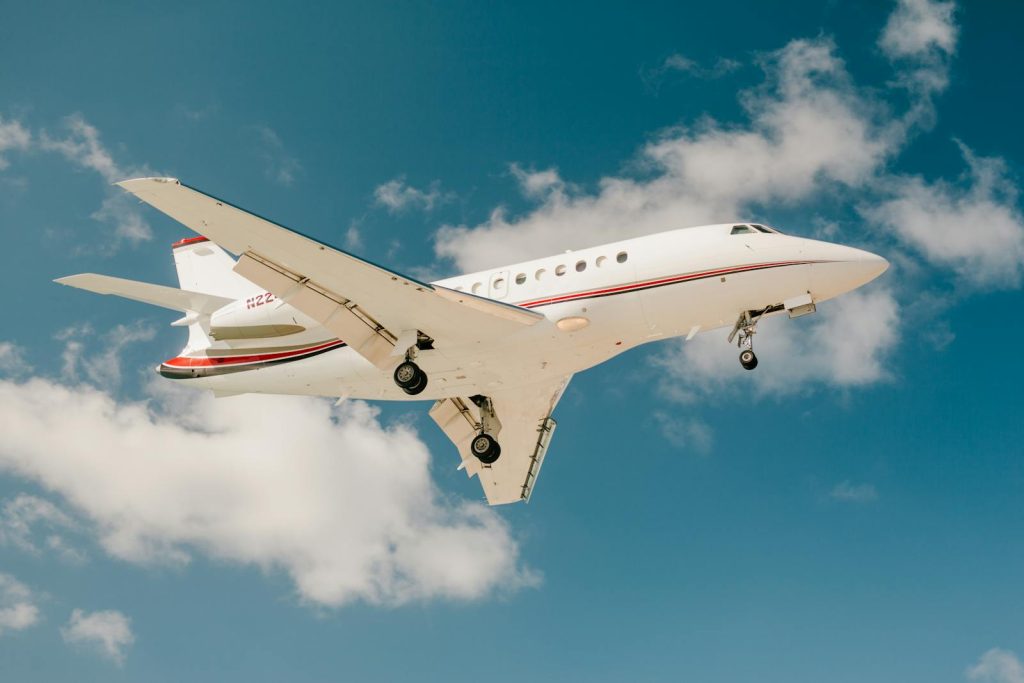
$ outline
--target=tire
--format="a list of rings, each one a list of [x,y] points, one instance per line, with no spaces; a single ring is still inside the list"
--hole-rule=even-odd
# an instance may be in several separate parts
[[[758,366],[758,359],[752,350],[747,349],[742,351],[739,357],[742,367],[748,370],[752,370]]]
[[[407,389],[412,386],[416,385],[420,377],[423,373],[416,364],[410,361],[405,361],[398,365],[394,372],[393,379],[398,386],[403,389]]]
[[[474,456],[482,463],[486,465],[490,465],[497,461],[500,456],[501,450],[499,445],[495,439],[488,434],[483,433],[471,439],[470,449]]]
[[[418,370],[418,374],[413,384],[407,387],[402,387],[404,392],[410,395],[418,395],[426,388],[428,380],[426,374],[420,370]]]

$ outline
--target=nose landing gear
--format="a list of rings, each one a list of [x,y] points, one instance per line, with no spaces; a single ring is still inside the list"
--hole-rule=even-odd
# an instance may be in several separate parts
[[[767,313],[779,307],[771,307],[758,311],[745,311],[740,315],[728,337],[728,342],[732,343],[735,338],[740,349],[739,359],[743,369],[752,370],[758,366],[758,360],[753,350],[753,337],[756,332],[757,323]]]

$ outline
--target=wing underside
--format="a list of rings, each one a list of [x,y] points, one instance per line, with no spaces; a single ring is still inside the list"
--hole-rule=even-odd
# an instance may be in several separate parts
[[[494,505],[528,501],[533,491],[556,425],[551,415],[572,376],[568,376],[556,383],[531,386],[497,393],[490,397],[502,426],[496,437],[501,446],[501,455],[495,463],[486,466],[470,453],[469,442],[481,429],[480,409],[469,399],[456,398],[437,401],[430,412],[432,418],[456,446],[462,459],[461,465],[470,477],[478,477],[489,504]]]

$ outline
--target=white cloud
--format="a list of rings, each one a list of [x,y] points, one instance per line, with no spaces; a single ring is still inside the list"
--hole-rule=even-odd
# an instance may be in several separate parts
[[[403,177],[397,177],[377,187],[374,192],[375,201],[379,205],[384,206],[390,213],[397,213],[407,209],[418,208],[428,212],[432,210],[438,205],[451,199],[451,195],[441,192],[438,181],[433,182],[427,190],[421,190],[407,184]]]
[[[43,545],[63,560],[76,564],[84,561],[86,557],[84,553],[68,543],[63,534],[67,532],[78,532],[81,526],[72,518],[51,502],[45,499],[27,494],[20,494],[12,499],[6,501],[0,511],[0,545],[10,545],[29,553],[37,555],[43,551],[37,538],[40,528],[44,536]]]
[[[0,637],[8,632],[23,630],[36,624],[40,619],[39,611],[36,605],[31,591],[22,583],[9,574],[0,573]]]
[[[869,483],[859,484],[854,484],[849,481],[843,481],[836,485],[829,493],[829,497],[837,501],[855,503],[868,503],[877,500],[878,496],[877,490],[875,486]]]
[[[121,382],[121,367],[120,360],[121,354],[125,347],[134,343],[150,341],[156,336],[156,328],[140,321],[129,324],[118,324],[103,336],[103,346],[104,350],[101,354],[86,358],[81,362],[87,378],[99,386],[116,388]]]
[[[897,8],[889,17],[879,41],[880,48],[891,58],[922,57],[934,52],[940,52],[950,56],[955,50],[958,33],[958,28],[954,21],[955,3],[930,0],[899,0]]]
[[[852,388],[888,379],[884,361],[899,340],[899,306],[889,291],[876,288],[855,291],[820,305],[818,313],[791,321],[784,314],[764,319],[758,326],[755,347],[760,363],[754,372],[744,371],[738,363],[736,346],[725,343],[728,330],[715,330],[700,334],[689,342],[680,340],[669,343],[653,361],[665,374],[661,383],[662,392],[677,401],[690,402],[700,395],[714,393],[727,389],[751,388],[758,394],[786,395],[820,383]]]
[[[65,118],[64,125],[67,131],[67,136],[63,138],[53,138],[44,132],[42,136],[41,147],[45,150],[60,153],[68,160],[82,167],[95,171],[107,182],[111,184],[125,178],[125,172],[115,161],[110,153],[101,142],[98,129],[90,124],[78,113]]]
[[[21,348],[10,342],[0,342],[0,373],[11,374],[17,374],[32,370],[25,359],[24,352]]]
[[[298,161],[288,153],[279,135],[267,125],[258,125],[254,127],[261,143],[260,153],[266,163],[266,176],[282,186],[291,186],[303,169]]]
[[[103,245],[106,252],[116,251],[124,241],[134,245],[152,239],[152,230],[128,195],[110,186],[115,182],[129,177],[155,174],[147,168],[125,168],[119,165],[106,147],[101,143],[99,130],[77,113],[64,119],[65,137],[56,138],[43,131],[40,146],[44,150],[58,153],[74,164],[97,173],[107,184],[107,195],[100,208],[91,215],[93,219],[113,226],[115,241]]]
[[[721,57],[717,58],[712,66],[707,67],[692,59],[678,53],[673,53],[664,59],[657,67],[642,71],[641,76],[646,85],[656,88],[670,74],[676,73],[700,79],[716,79],[735,71],[743,65],[737,60]]]
[[[663,437],[671,444],[677,448],[706,456],[710,451],[713,440],[713,435],[711,429],[699,419],[674,416],[662,411],[657,411],[652,415]]]
[[[793,203],[829,187],[864,187],[902,143],[905,132],[901,122],[883,118],[881,108],[854,88],[831,40],[795,40],[764,58],[766,85],[744,92],[740,97],[750,119],[749,126],[729,126],[709,119],[696,126],[669,130],[643,148],[636,166],[643,172],[638,177],[620,176],[602,178],[595,193],[581,193],[568,186],[552,171],[517,175],[527,194],[541,200],[537,208],[513,219],[499,206],[485,222],[473,228],[445,226],[437,234],[436,253],[452,259],[465,271],[619,239],[691,225],[717,222],[741,215],[751,205],[768,202]]]
[[[31,134],[29,130],[24,127],[20,121],[14,120],[6,120],[0,116],[0,170],[6,169],[9,165],[3,154],[11,150],[23,151],[29,148],[31,141]]]
[[[985,683],[1024,683],[1024,665],[1014,652],[994,647],[983,654],[976,664],[967,669],[966,674],[969,680]]]
[[[0,382],[0,469],[26,478],[63,497],[74,510],[91,521],[102,547],[112,556],[140,564],[184,564],[194,553],[289,574],[302,600],[332,607],[358,600],[387,604],[439,598],[470,600],[532,584],[537,578],[519,563],[517,545],[500,516],[482,504],[447,500],[430,480],[428,450],[409,426],[382,427],[373,408],[353,400],[334,410],[327,401],[300,397],[242,396],[218,400],[161,383],[150,402],[119,402],[103,391],[36,378],[23,383]]]
[[[951,268],[966,282],[979,286],[1019,286],[1024,268],[1024,217],[1016,207],[1017,189],[1008,179],[1005,163],[1001,159],[976,157],[966,146],[960,144],[969,170],[962,182],[955,184],[940,180],[930,183],[919,177],[897,177],[887,183],[888,195],[879,205],[861,207],[865,217],[890,231],[933,263]]]
[[[66,625],[61,628],[61,635],[66,643],[89,646],[119,665],[123,664],[127,649],[134,643],[135,637],[131,628],[131,620],[124,614],[115,610],[98,611],[87,613],[80,609],[74,609]]]

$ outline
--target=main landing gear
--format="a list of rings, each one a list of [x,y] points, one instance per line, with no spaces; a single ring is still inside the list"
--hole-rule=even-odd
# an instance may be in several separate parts
[[[404,392],[410,395],[416,395],[421,393],[426,387],[428,382],[426,373],[421,370],[412,360],[406,360],[398,365],[394,373],[394,381]]]
[[[495,438],[501,430],[501,424],[497,417],[491,399],[485,396],[476,395],[469,398],[480,410],[479,434],[470,441],[470,451],[483,465],[490,465],[497,461],[501,453],[501,448]]]

